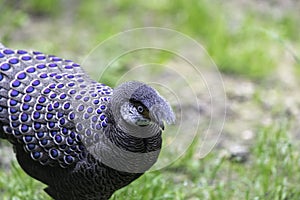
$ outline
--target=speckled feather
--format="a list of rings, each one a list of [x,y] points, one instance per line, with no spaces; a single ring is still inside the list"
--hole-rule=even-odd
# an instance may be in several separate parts
[[[64,60],[58,57],[45,55],[39,52],[15,51],[8,49],[2,49],[0,52],[0,67],[1,71],[0,78],[1,93],[0,116],[2,127],[8,138],[13,142],[17,141],[24,144],[25,151],[29,153],[32,159],[36,160],[44,165],[58,165],[65,167],[79,160],[82,153],[81,137],[85,135],[84,140],[96,140],[98,131],[107,126],[107,120],[104,112],[113,89],[103,84],[97,83],[88,78],[78,64],[68,60]],[[90,120],[94,123],[85,123]]]
[[[161,144],[161,131],[148,138],[135,138],[125,133],[116,126],[110,110],[110,100],[113,90],[104,84],[99,83],[89,78],[78,64],[68,60],[34,51],[14,50],[6,48],[0,44],[0,137],[9,140],[14,146],[18,161],[23,169],[31,176],[48,185],[46,192],[55,199],[59,200],[102,199],[108,199],[114,191],[128,184],[143,173],[134,173],[122,172],[111,168],[102,163],[87,151],[86,145],[92,145],[102,140],[104,134],[113,143],[119,147],[134,152],[143,152],[160,150]]]

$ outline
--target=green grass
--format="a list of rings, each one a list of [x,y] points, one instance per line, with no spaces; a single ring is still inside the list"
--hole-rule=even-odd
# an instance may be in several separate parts
[[[49,34],[42,37],[40,43],[49,45],[59,53],[66,50],[81,53],[90,50],[102,41],[115,34],[128,29],[139,27],[152,26],[164,27],[177,30],[190,36],[203,44],[222,72],[239,75],[258,80],[270,75],[282,59],[281,55],[289,49],[281,43],[291,43],[297,49],[291,53],[298,59],[299,39],[298,34],[300,30],[299,17],[297,8],[291,8],[281,14],[277,15],[268,10],[260,11],[251,7],[235,5],[230,7],[218,0],[211,1],[205,0],[193,0],[188,3],[178,0],[171,0],[143,2],[138,2],[130,0],[119,0],[107,2],[91,1],[81,1],[71,6],[55,0],[55,2],[47,0],[43,1],[32,0],[15,4],[2,0],[2,11],[0,21],[0,27],[9,27],[0,37],[6,41],[11,41],[14,32],[18,31],[20,27],[26,26],[29,18],[36,18],[40,20],[46,20],[50,23]],[[66,40],[64,32],[65,26],[62,21],[66,21],[73,34],[68,35]],[[50,45],[48,38],[53,40]],[[13,12],[14,18],[10,17]]]
[[[244,9],[243,17],[239,19],[234,19],[234,14],[237,7],[227,11],[219,1],[210,1],[206,0],[194,1],[188,3],[178,0],[171,1],[167,0],[160,3],[156,2],[152,2],[144,3],[127,0],[125,1],[115,1],[111,4],[98,4],[90,2],[83,2],[79,14],[80,18],[83,23],[89,22],[95,24],[94,29],[100,33],[95,40],[101,40],[112,34],[128,28],[148,26],[160,26],[174,29],[189,35],[202,43],[212,57],[215,61],[221,71],[228,73],[240,75],[255,79],[263,78],[269,75],[277,66],[282,54],[287,50],[278,39],[285,42],[296,41],[300,40],[295,34],[300,31],[299,26],[299,17],[293,12],[288,12],[277,18],[268,16],[266,13],[259,13],[251,10]],[[106,17],[109,10],[109,16],[110,20],[105,20],[100,22],[96,19]],[[270,31],[277,35],[276,39],[267,33]],[[146,19],[151,17],[152,22],[145,24]],[[128,15],[130,11],[133,15]],[[104,28],[105,32],[101,32]]]
[[[193,155],[197,152],[193,152],[195,148],[191,147],[184,157],[162,170],[147,173],[137,180],[128,186],[116,192],[112,198],[116,200],[129,199],[137,200],[140,199],[147,199],[162,200],[208,199],[220,200],[225,199],[258,199],[271,200],[298,199],[300,195],[300,187],[298,183],[300,177],[299,172],[300,155],[296,146],[287,135],[287,126],[282,123],[277,123],[267,127],[260,128],[251,150],[249,160],[245,163],[238,163],[224,157],[219,156],[218,151],[213,151],[203,159],[196,159]],[[25,175],[16,163],[12,163],[12,168],[8,173],[0,170],[0,185],[3,199],[48,199],[42,189],[43,185]]]
[[[121,190],[116,193],[113,199],[186,199],[212,199],[216,200],[227,199],[279,199],[294,199],[298,199],[300,195],[300,187],[298,183],[300,176],[298,172],[300,159],[298,149],[291,141],[286,134],[287,128],[283,125],[281,126],[273,124],[272,126],[261,128],[251,149],[249,161],[245,163],[237,163],[225,158],[220,157],[216,151],[211,152],[205,159],[197,160],[192,157],[180,159],[172,166],[168,167],[162,171],[149,173],[145,175],[128,187]],[[194,151],[187,154],[193,155]]]
[[[263,80],[273,74],[277,67],[281,63],[285,52],[289,52],[294,58],[297,69],[300,75],[299,43],[300,21],[297,8],[291,8],[280,15],[275,16],[268,12],[258,12],[251,8],[242,8],[242,15],[236,19],[235,16],[241,7],[227,7],[221,1],[195,0],[188,3],[178,0],[149,1],[115,0],[109,2],[89,1],[80,1],[75,5],[64,4],[56,0],[54,2],[49,0],[11,1],[0,0],[0,41],[6,44],[36,49],[59,55],[67,52],[75,57],[69,58],[79,61],[88,51],[112,35],[131,28],[150,26],[166,27],[180,31],[190,36],[204,45],[222,72],[255,80]],[[196,156],[195,148],[191,147],[184,157],[162,170],[147,173],[127,187],[116,192],[112,199],[171,199],[209,199],[218,200],[229,199],[296,200],[300,197],[299,174],[300,155],[297,141],[290,139],[288,123],[276,121],[272,125],[265,127],[258,127],[255,140],[251,143],[250,156],[249,160],[245,163],[234,162],[222,156],[217,148],[204,158],[199,160]],[[29,177],[22,171],[17,163],[13,162],[10,169],[0,169],[0,197],[5,200],[50,199],[42,190],[45,186]],[[115,63],[108,73],[103,76],[101,81],[114,85],[117,78],[127,71],[127,66],[133,62],[125,57],[120,61]],[[161,55],[157,55],[152,61],[152,56],[140,57],[138,59],[160,63],[164,63],[173,58],[162,51]],[[279,111],[273,115],[283,115]],[[31,26],[36,23],[43,26]],[[149,55],[155,55],[149,51]],[[71,10],[68,15],[64,14]]]
[[[1,199],[6,200],[28,200],[26,199],[38,200],[45,199],[45,200],[49,199],[52,199],[47,196],[47,194],[43,192],[43,188],[45,188],[45,185],[29,177],[20,167],[17,162],[12,162],[11,165],[11,169],[8,171],[5,169],[0,170],[0,193]]]

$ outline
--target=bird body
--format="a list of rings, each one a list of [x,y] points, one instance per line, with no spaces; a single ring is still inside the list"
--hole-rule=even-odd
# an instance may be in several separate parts
[[[140,176],[155,163],[159,154],[162,142],[161,135],[164,121],[168,123],[174,122],[175,118],[171,108],[167,101],[160,96],[157,91],[144,83],[133,81],[121,84],[114,90],[104,84],[92,80],[83,70],[80,66],[72,61],[34,51],[14,50],[7,48],[0,43],[0,138],[7,139],[14,147],[17,159],[24,171],[32,177],[48,185],[45,191],[55,200],[109,199],[113,192],[127,185]]]

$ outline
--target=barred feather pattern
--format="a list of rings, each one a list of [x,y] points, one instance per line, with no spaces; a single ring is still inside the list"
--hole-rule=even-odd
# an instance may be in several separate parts
[[[6,139],[14,145],[18,161],[22,168],[32,177],[48,185],[45,191],[56,200],[107,199],[118,189],[129,184],[143,173],[132,173],[119,171],[107,166],[88,152],[86,146],[97,143],[102,140],[104,135],[114,144],[123,149],[136,152],[158,151],[161,147],[161,130],[149,138],[135,138],[117,128],[111,112],[110,106],[113,89],[106,85],[92,80],[77,63],[51,55],[47,55],[36,51],[14,50],[7,48],[0,44],[0,138]]]

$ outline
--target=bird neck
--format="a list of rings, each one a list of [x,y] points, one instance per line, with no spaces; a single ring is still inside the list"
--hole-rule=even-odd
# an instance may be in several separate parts
[[[105,138],[104,142],[100,143],[96,143],[95,145],[88,147],[88,151],[93,154],[94,157],[102,163],[107,166],[118,171],[126,172],[131,173],[143,173],[149,169],[157,160],[158,156],[160,152],[162,141],[161,136],[161,132],[159,132],[153,136],[148,138],[141,138],[135,137],[129,134],[124,132],[119,128],[115,126],[111,126],[106,129],[104,133]]]

